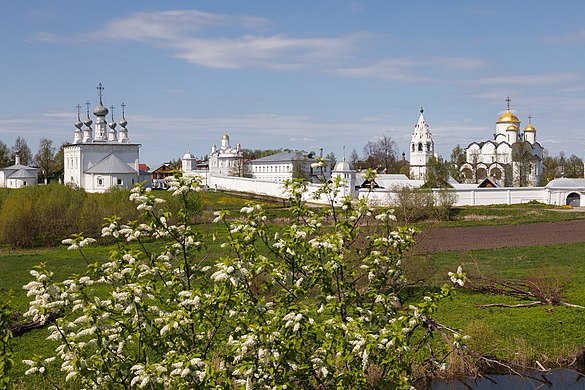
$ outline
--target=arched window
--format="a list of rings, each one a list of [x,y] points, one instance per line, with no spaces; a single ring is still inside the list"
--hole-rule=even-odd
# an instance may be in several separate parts
[[[423,145],[424,144],[420,143],[418,145],[418,151],[423,151]]]

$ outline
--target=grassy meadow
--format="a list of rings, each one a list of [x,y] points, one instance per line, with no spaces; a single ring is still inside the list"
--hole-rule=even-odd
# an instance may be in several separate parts
[[[539,306],[524,308],[477,308],[480,304],[499,303],[523,303],[513,298],[460,289],[452,299],[441,304],[437,321],[461,329],[463,334],[471,335],[468,346],[480,354],[522,364],[529,364],[536,360],[544,364],[566,364],[576,352],[585,345],[585,309]],[[448,281],[447,273],[462,265],[469,278],[481,275],[510,280],[538,279],[542,283],[559,286],[565,301],[585,307],[585,244],[497,249],[462,252],[435,253],[423,256],[407,256],[404,262],[408,280],[419,280],[412,291],[437,288]],[[68,252],[64,246],[18,249],[3,244],[0,248],[0,290],[14,290],[13,309],[21,313],[27,311],[28,299],[21,287],[30,281],[29,271],[39,262],[46,262],[58,280],[64,279],[71,275],[85,272],[86,262],[75,252]],[[585,213],[568,213],[538,204],[516,206],[464,207],[453,209],[450,221],[418,222],[417,228],[512,224],[580,219],[585,218]],[[215,257],[220,250],[217,242],[212,242],[211,235],[218,231],[218,226],[209,224],[214,210],[223,209],[238,210],[249,199],[245,197],[217,192],[204,192],[199,194],[201,216],[197,223],[206,236],[207,251],[202,256]],[[31,387],[24,375],[26,367],[21,361],[35,355],[46,355],[55,349],[55,344],[44,339],[49,335],[47,329],[39,329],[13,339],[15,358],[14,377],[23,381],[23,387]],[[275,222],[285,213],[282,201],[260,200]],[[111,249],[106,245],[84,249],[89,261],[106,260]],[[0,190],[0,206],[9,201],[9,195]],[[121,199],[122,195],[116,194],[115,199]],[[160,196],[167,196],[162,190]]]

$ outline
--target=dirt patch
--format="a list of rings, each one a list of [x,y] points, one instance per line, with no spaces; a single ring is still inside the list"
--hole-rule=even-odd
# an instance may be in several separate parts
[[[463,228],[430,229],[421,233],[417,237],[417,244],[414,249],[413,254],[455,251],[466,251],[470,250],[528,246],[534,246],[585,242],[585,220],[568,221],[514,225],[467,227]]]

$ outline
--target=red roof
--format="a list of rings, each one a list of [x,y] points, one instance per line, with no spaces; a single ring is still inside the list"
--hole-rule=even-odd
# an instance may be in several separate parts
[[[142,163],[140,163],[139,166],[139,170],[142,171],[149,171],[150,169],[146,164]]]

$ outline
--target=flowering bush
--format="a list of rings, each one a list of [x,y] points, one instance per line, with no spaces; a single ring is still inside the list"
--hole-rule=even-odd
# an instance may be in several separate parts
[[[437,324],[430,319],[438,301],[451,293],[450,286],[427,294],[418,301],[405,296],[405,278],[401,271],[402,255],[413,246],[415,231],[411,228],[394,228],[392,210],[372,210],[365,201],[347,198],[327,208],[310,208],[302,200],[305,185],[297,180],[285,184],[291,203],[288,224],[274,227],[259,205],[247,204],[236,217],[225,211],[216,211],[214,223],[225,225],[224,252],[215,259],[207,259],[201,233],[191,223],[188,206],[173,216],[163,208],[164,202],[147,189],[137,186],[130,197],[143,213],[141,221],[123,224],[115,217],[108,219],[101,235],[114,237],[119,244],[108,261],[88,265],[86,273],[61,282],[55,282],[50,271],[41,265],[31,272],[34,280],[25,286],[33,300],[26,315],[41,320],[63,309],[66,314],[51,324],[51,339],[60,342],[54,357],[27,359],[30,374],[46,374],[55,358],[69,380],[76,380],[87,388],[247,388],[315,388],[410,387],[412,345],[421,345],[421,331],[437,330]],[[169,190],[182,200],[198,188],[197,181],[177,178]],[[64,242],[72,249],[81,251],[94,240],[78,235]],[[450,276],[457,285],[463,283],[465,275],[460,271]],[[155,251],[148,242],[153,240],[161,245]]]

